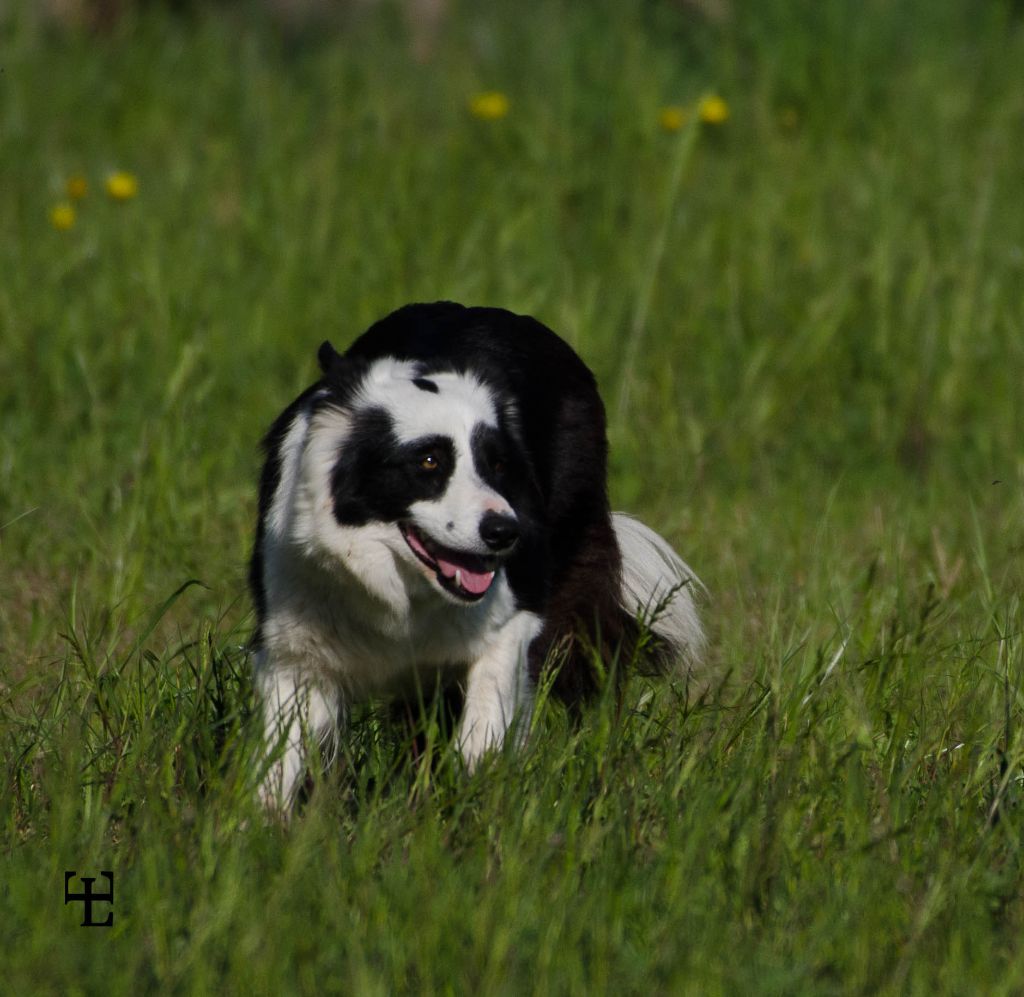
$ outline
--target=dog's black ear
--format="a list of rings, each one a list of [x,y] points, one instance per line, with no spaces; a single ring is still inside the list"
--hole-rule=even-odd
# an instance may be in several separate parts
[[[346,404],[352,393],[359,387],[370,365],[363,357],[339,354],[329,341],[325,341],[318,350],[318,359],[322,372],[322,379],[320,383],[328,389],[330,396],[335,404]]]
[[[335,349],[329,341],[324,341],[319,348],[318,353],[318,360],[322,373],[326,375],[334,365],[341,361],[342,357]]]

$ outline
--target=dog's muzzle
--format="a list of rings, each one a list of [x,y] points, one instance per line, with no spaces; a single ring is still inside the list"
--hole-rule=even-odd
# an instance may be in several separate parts
[[[433,571],[437,582],[444,590],[468,602],[474,602],[482,598],[491,587],[499,564],[497,553],[487,556],[447,548],[410,523],[400,524],[401,532],[408,546],[420,561]]]

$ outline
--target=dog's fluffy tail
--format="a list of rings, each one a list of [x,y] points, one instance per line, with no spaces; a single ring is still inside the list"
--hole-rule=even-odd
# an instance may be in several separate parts
[[[624,513],[614,513],[612,519],[622,558],[622,580],[621,603],[626,613],[641,620],[662,645],[659,657],[685,671],[700,663],[705,648],[705,637],[696,607],[695,590],[704,587],[695,574],[664,539],[637,519]]]

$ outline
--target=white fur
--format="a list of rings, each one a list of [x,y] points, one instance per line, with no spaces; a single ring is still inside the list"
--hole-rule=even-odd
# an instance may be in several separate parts
[[[432,374],[429,379],[439,387],[438,394],[422,391],[411,382],[416,375],[414,364],[387,359],[376,363],[357,394],[356,405],[382,407],[392,415],[399,440],[406,442],[434,434],[447,436],[455,442],[455,471],[441,500],[416,503],[410,508],[412,519],[430,535],[459,550],[484,554],[488,552],[479,535],[479,519],[487,511],[508,515],[514,514],[505,498],[486,485],[476,472],[471,451],[471,433],[479,423],[496,427],[497,419],[493,397],[488,390],[470,375],[453,373]]]
[[[280,478],[267,518],[263,551],[267,612],[262,625],[262,646],[255,663],[268,750],[283,743],[283,755],[270,767],[260,793],[266,806],[287,811],[304,770],[307,741],[336,738],[348,702],[404,689],[444,668],[466,669],[467,698],[458,741],[467,764],[473,766],[487,749],[499,746],[518,711],[529,709],[531,697],[525,651],[541,625],[536,616],[518,610],[501,569],[480,601],[466,605],[437,586],[433,573],[413,555],[396,524],[372,523],[358,527],[341,526],[334,517],[330,475],[352,424],[348,413],[322,408],[314,417],[300,410],[283,437]],[[444,495],[438,501],[414,503],[410,510],[417,525],[461,550],[487,552],[479,536],[479,520],[486,510],[512,514],[507,501],[481,481],[471,461],[470,436],[476,423],[495,420],[492,398],[474,379],[454,374],[431,377],[443,387],[441,397],[413,387],[411,366],[383,360],[372,368],[355,404],[386,407],[404,440],[441,432],[455,441],[456,465]]]
[[[330,478],[353,425],[350,413],[329,406],[311,414],[312,399],[285,430],[280,448],[280,478],[264,521],[262,556],[266,607],[255,665],[269,766],[259,794],[268,808],[288,812],[306,767],[307,746],[336,742],[350,702],[432,684],[438,670],[457,669],[465,672],[466,700],[456,742],[468,767],[473,768],[487,751],[499,747],[516,721],[528,718],[533,697],[526,652],[545,622],[536,614],[518,609],[501,566],[486,594],[469,604],[439,586],[434,572],[414,555],[397,524],[373,522],[357,527],[340,525],[334,515]],[[402,442],[440,433],[454,441],[455,465],[442,497],[412,504],[409,514],[418,528],[458,550],[487,554],[478,530],[486,511],[515,515],[506,500],[482,481],[474,466],[470,441],[476,424],[497,424],[495,402],[489,391],[471,376],[455,373],[430,375],[440,389],[436,395],[413,386],[414,365],[389,359],[375,362],[356,392],[353,407],[385,407]],[[698,661],[705,642],[691,592],[698,580],[664,540],[633,517],[615,513],[613,520],[623,559],[622,606],[629,612],[653,616],[652,629],[670,644],[685,665]]]
[[[631,614],[644,618],[654,633],[669,643],[684,668],[700,662],[705,646],[705,637],[697,611],[694,596],[694,587],[704,587],[694,573],[663,538],[637,519],[625,513],[615,512],[612,518],[622,557],[622,606]]]
[[[352,404],[355,408],[376,407],[387,409],[395,421],[395,430],[399,439],[408,441],[430,434],[439,434],[467,439],[476,424],[482,422],[494,426],[497,420],[494,400],[489,390],[471,375],[451,372],[430,374],[429,379],[440,388],[438,393],[424,392],[413,383],[417,375],[416,364],[386,358],[376,362],[361,383]]]
[[[465,704],[458,734],[458,745],[468,767],[472,769],[488,749],[501,745],[506,732],[517,715],[525,722],[532,708],[533,690],[528,676],[526,654],[530,644],[540,631],[544,622],[533,613],[519,612],[497,633],[493,642],[477,661],[468,676]]]
[[[281,475],[281,482],[276,491],[270,510],[266,527],[268,533],[276,537],[282,536],[287,527],[290,516],[290,504],[294,497],[295,486],[309,425],[309,412],[303,411],[296,416],[288,430],[282,446]]]
[[[265,660],[257,662],[257,681],[262,707],[265,744],[271,747],[281,744],[283,750],[271,765],[260,787],[261,802],[269,809],[280,810],[291,804],[304,770],[305,747],[308,741],[325,742],[337,731],[339,704],[336,695],[330,686],[316,686],[309,677],[296,670],[267,667]]]

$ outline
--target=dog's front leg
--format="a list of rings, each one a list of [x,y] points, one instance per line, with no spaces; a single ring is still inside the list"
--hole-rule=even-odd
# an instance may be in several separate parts
[[[306,770],[306,745],[311,741],[320,743],[337,734],[339,703],[335,693],[307,680],[294,670],[264,665],[258,671],[257,685],[262,705],[265,750],[268,755],[283,746],[282,754],[270,766],[259,789],[260,799],[267,810],[287,814],[293,804],[300,781]]]
[[[513,616],[469,669],[463,714],[459,725],[458,746],[468,768],[472,770],[487,750],[500,747],[511,724],[517,716],[525,731],[532,705],[533,692],[527,666],[527,650],[531,642],[540,631],[543,622],[534,614],[522,610]]]

